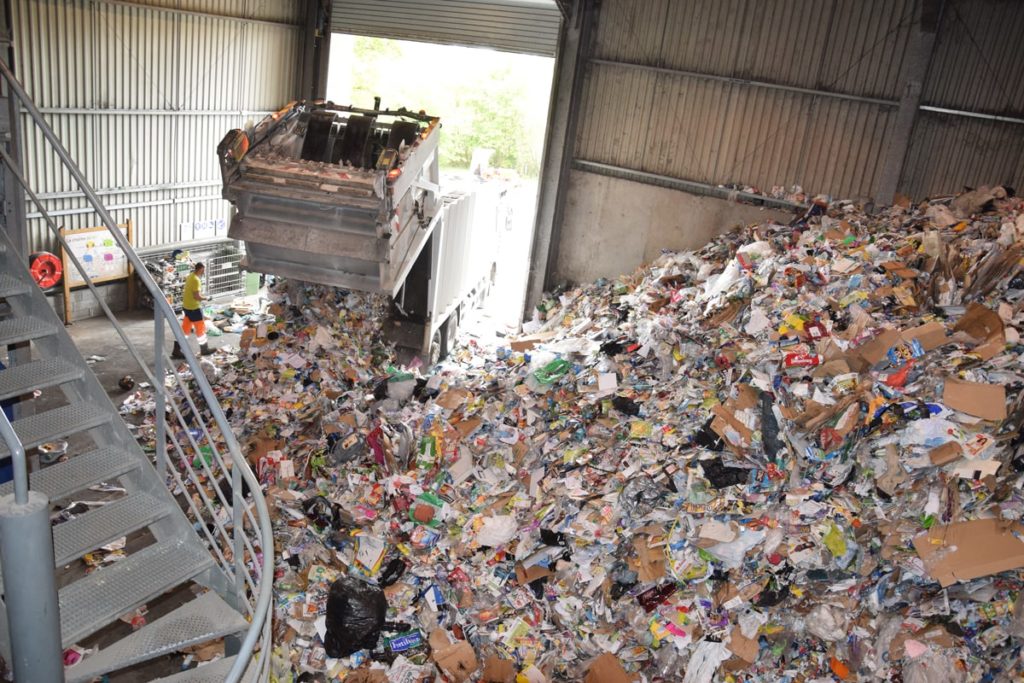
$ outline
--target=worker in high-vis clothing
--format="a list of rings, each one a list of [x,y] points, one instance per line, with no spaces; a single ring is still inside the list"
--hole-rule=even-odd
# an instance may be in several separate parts
[[[214,352],[209,348],[204,318],[201,304],[206,298],[201,292],[201,279],[205,269],[204,264],[200,262],[195,264],[192,272],[187,276],[182,295],[182,303],[184,315],[182,322],[182,327],[186,337],[193,331],[199,343],[201,355],[209,355]],[[172,358],[181,359],[185,357],[178,342],[174,342],[172,353]]]

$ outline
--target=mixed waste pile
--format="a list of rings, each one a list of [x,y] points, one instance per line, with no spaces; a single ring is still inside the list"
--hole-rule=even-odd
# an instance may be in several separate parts
[[[1024,674],[1024,580],[1022,403],[1024,203],[986,188],[947,201],[866,212],[855,203],[818,203],[791,225],[762,224],[723,235],[698,252],[668,253],[632,274],[571,289],[545,299],[526,336],[494,344],[471,340],[434,371],[398,368],[379,335],[384,303],[361,295],[310,286],[300,302],[277,290],[269,313],[245,330],[236,356],[221,356],[215,386],[265,488],[275,524],[275,680],[531,682],[902,680],[906,683],[1017,680]]]

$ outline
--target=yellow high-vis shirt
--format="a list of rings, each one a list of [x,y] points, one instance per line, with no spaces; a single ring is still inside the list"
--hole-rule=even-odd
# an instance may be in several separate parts
[[[198,298],[201,284],[199,276],[195,272],[191,272],[186,279],[182,297],[182,304],[184,309],[193,310],[200,308],[200,302]]]

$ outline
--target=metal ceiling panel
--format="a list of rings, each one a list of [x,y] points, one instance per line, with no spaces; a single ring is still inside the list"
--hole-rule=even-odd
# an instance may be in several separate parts
[[[554,57],[556,51],[561,15],[554,0],[333,0],[331,26],[333,32],[376,37],[488,48],[512,52]]]

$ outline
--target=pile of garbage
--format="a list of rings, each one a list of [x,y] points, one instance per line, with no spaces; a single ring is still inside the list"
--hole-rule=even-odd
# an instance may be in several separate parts
[[[276,556],[273,673],[277,680],[542,682],[902,680],[906,683],[1015,680],[1022,675],[1024,531],[1023,347],[1019,332],[1024,321],[1024,204],[1001,189],[982,189],[943,203],[895,206],[869,214],[854,202],[817,203],[790,225],[762,224],[723,235],[697,252],[668,253],[630,275],[577,287],[546,298],[523,337],[492,344],[472,340],[434,370],[398,367],[380,332],[384,301],[328,288],[275,289],[269,313],[244,331],[237,355],[222,357],[215,385],[268,497],[275,526]]]

